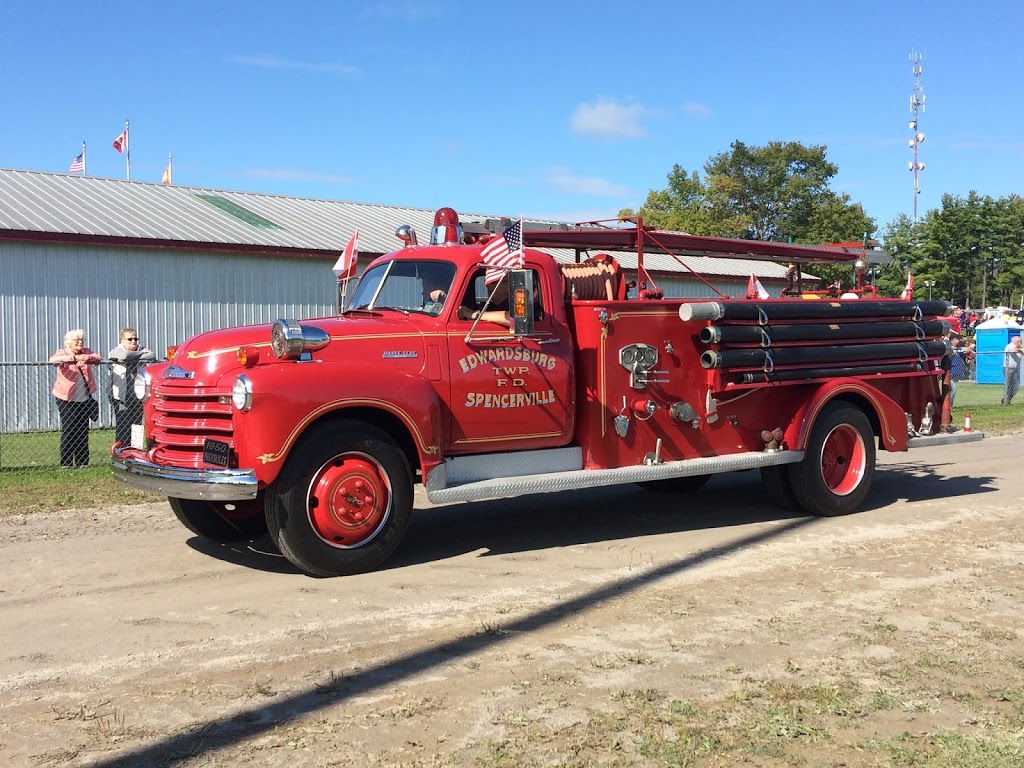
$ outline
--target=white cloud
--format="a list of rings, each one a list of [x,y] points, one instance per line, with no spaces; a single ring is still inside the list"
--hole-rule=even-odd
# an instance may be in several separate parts
[[[547,182],[565,192],[601,197],[625,197],[629,196],[629,191],[625,186],[597,177],[586,177],[574,175],[565,168],[552,168],[547,177]]]
[[[642,122],[652,114],[650,110],[638,104],[620,104],[608,99],[600,99],[593,103],[584,103],[577,105],[570,121],[571,130],[576,134],[591,135],[611,141],[645,138],[648,134]]]
[[[681,108],[684,113],[690,116],[700,118],[706,118],[712,116],[713,112],[710,108],[697,102],[689,101],[683,103]]]
[[[242,171],[242,175],[251,178],[285,181],[318,182],[324,182],[340,184],[350,184],[355,182],[355,178],[340,175],[318,172],[276,168],[256,168]]]
[[[262,56],[230,56],[227,60],[232,63],[245,66],[276,70],[294,70],[326,74],[348,76],[362,74],[363,70],[355,66],[334,62],[328,62],[316,63],[282,59],[275,56],[264,55]]]

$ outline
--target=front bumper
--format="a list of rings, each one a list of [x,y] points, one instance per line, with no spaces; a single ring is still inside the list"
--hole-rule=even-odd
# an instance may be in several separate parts
[[[258,494],[258,482],[253,470],[231,469],[191,469],[161,466],[138,458],[124,455],[125,450],[118,446],[112,451],[112,470],[115,478],[134,488],[170,497],[186,499],[212,501],[236,501],[255,499]]]

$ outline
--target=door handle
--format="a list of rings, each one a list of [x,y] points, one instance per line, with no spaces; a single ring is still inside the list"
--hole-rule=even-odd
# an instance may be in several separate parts
[[[542,345],[558,343],[560,342],[560,338],[555,338],[540,340],[535,341],[538,345]]]

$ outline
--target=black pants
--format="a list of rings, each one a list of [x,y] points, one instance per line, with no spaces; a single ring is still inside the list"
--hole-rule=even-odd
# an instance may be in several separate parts
[[[143,408],[141,401],[135,399],[114,401],[116,422],[115,435],[115,440],[125,445],[131,445],[131,428],[133,424],[142,424]]]
[[[61,431],[60,442],[60,464],[64,467],[86,466],[89,462],[89,413],[91,404],[89,401],[79,402],[67,401],[56,399],[60,418]]]

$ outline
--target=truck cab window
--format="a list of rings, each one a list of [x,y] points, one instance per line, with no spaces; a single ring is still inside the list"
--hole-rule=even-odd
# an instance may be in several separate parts
[[[375,266],[363,275],[349,304],[350,309],[384,310],[389,309],[405,312],[413,312],[436,316],[444,309],[456,270],[454,263],[440,261],[396,261]]]

